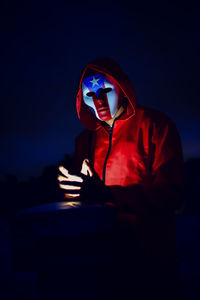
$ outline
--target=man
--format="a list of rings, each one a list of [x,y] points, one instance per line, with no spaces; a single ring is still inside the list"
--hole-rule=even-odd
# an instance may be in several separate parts
[[[164,114],[155,110],[136,104],[136,98],[133,86],[121,69],[114,61],[108,58],[100,58],[88,64],[83,71],[79,85],[76,105],[79,118],[86,128],[76,140],[73,175],[62,166],[58,167],[61,173],[58,177],[59,183],[65,194],[65,199],[78,199],[90,203],[98,202],[117,207],[119,223],[126,229],[122,232],[129,232],[126,247],[130,263],[131,253],[134,263],[138,265],[137,270],[138,278],[145,281],[146,286],[150,277],[154,278],[149,285],[155,292],[155,287],[159,285],[166,289],[165,281],[170,288],[174,284],[173,275],[176,271],[175,237],[174,232],[174,211],[180,206],[183,180],[183,167],[181,143],[174,123]],[[135,254],[140,255],[134,260]],[[159,284],[154,282],[160,279]]]

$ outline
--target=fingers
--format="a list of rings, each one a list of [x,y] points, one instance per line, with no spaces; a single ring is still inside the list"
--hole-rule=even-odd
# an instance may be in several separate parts
[[[79,176],[69,174],[68,170],[63,167],[64,166],[59,166],[59,170],[62,174],[63,175],[65,176],[65,180],[64,180],[63,176],[59,175],[58,175],[57,179],[60,181],[71,181],[79,182],[83,182],[83,179]]]
[[[59,182],[59,187],[65,191],[64,196],[65,199],[75,199],[81,196],[77,193],[81,188],[81,184],[83,181],[83,179],[79,176],[69,174],[68,170],[62,166],[59,166],[59,171],[60,171],[62,175],[58,174],[57,178]]]
[[[57,178],[59,182],[60,183],[66,186],[66,185],[78,187],[81,187],[83,183],[82,182],[72,181],[67,178],[60,175],[58,175]]]
[[[93,172],[91,167],[90,166],[89,160],[88,159],[84,159],[82,164],[81,173],[85,175],[89,175],[91,177],[93,176]]]
[[[81,194],[71,194],[65,193],[64,196],[65,199],[75,199],[81,196],[79,195]]]
[[[79,190],[82,188],[79,186],[67,185],[63,184],[59,184],[59,187],[65,190],[73,191],[74,190]]]
[[[67,178],[63,176],[59,175],[57,177],[58,181],[63,182],[61,181],[66,181]]]
[[[69,173],[67,169],[62,166],[59,166],[58,168],[61,173],[65,176],[68,177]]]

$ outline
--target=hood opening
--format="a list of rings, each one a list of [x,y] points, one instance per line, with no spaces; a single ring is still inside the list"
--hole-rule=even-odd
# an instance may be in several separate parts
[[[124,96],[126,108],[125,111],[119,119],[126,120],[135,115],[136,103],[136,97],[133,85],[117,63],[108,57],[97,59],[90,63],[84,68],[80,79],[76,100],[76,105],[78,116],[80,120],[85,127],[90,130],[95,130],[99,129],[102,125],[102,121],[96,118],[96,117],[87,106],[83,101],[82,90],[82,82],[84,77],[90,76],[94,75],[98,73],[102,73],[108,77],[112,78],[120,88]]]

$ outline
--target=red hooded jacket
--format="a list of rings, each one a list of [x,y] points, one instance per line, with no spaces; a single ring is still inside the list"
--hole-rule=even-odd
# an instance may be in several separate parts
[[[144,249],[148,248],[147,252],[160,257],[167,257],[171,256],[170,246],[174,241],[174,211],[179,205],[181,201],[181,193],[183,182],[183,167],[182,152],[180,140],[177,130],[173,122],[164,114],[158,111],[136,104],[136,97],[134,89],[130,81],[118,65],[112,60],[108,58],[102,58],[89,63],[84,69],[80,80],[76,105],[79,118],[86,129],[77,137],[75,145],[75,159],[77,167],[80,171],[82,160],[89,157],[94,169],[99,176],[110,189],[113,195],[113,201],[119,209],[119,218],[121,222],[132,228],[140,243]],[[91,69],[111,76],[119,86],[123,92],[127,102],[126,108],[123,114],[115,120],[111,131],[109,132],[84,103],[82,95],[82,80],[87,69]]]

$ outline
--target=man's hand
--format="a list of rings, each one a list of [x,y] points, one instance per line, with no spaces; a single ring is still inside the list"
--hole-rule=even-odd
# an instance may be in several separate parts
[[[58,175],[58,179],[60,188],[64,190],[64,197],[67,199],[74,199],[79,197],[79,200],[85,203],[102,203],[109,202],[112,197],[108,187],[106,187],[95,171],[91,167],[88,159],[85,159],[82,164],[81,172],[78,176],[69,174],[68,170],[61,166],[60,165],[59,169],[62,175]]]
[[[64,197],[67,199],[71,199],[76,198],[80,196],[79,192],[81,188],[81,185],[80,185],[83,181],[83,179],[81,177],[69,174],[68,170],[63,167],[64,166],[59,166],[59,171],[60,171],[62,175],[58,175],[57,180],[58,178],[59,183],[59,187],[64,190],[66,190],[66,193],[64,193]]]
[[[59,183],[59,187],[65,191],[64,196],[67,199],[72,199],[80,197],[81,190],[84,179],[80,176],[70,174],[67,169],[62,166],[59,166],[59,171],[60,171],[62,175],[58,175],[57,180],[58,178]],[[85,159],[82,164],[81,174],[91,177],[93,176],[93,172],[90,166],[89,167],[89,163],[88,159]]]

